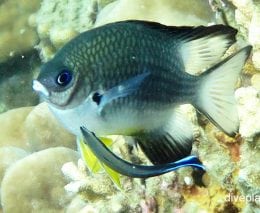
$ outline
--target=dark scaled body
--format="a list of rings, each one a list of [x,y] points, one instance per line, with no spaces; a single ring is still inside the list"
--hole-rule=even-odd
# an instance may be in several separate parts
[[[234,92],[235,85],[245,62],[250,53],[251,47],[247,46],[236,53],[221,61],[221,58],[225,52],[235,41],[236,30],[230,27],[221,25],[192,27],[177,27],[165,26],[158,23],[139,21],[124,21],[105,25],[81,34],[69,42],[56,54],[54,58],[42,66],[41,72],[34,84],[34,89],[42,94],[49,105],[53,113],[66,128],[77,136],[81,136],[80,127],[86,127],[98,136],[114,134],[132,136],[153,164],[162,164],[172,162],[184,158],[191,153],[193,138],[192,126],[186,118],[180,114],[177,108],[180,104],[189,103],[205,115],[219,128],[231,136],[235,135],[239,126],[239,121],[235,105]],[[196,76],[188,73],[200,72],[206,70],[202,75]]]
[[[194,88],[196,85],[196,77],[184,72],[185,68],[182,60],[178,51],[178,46],[180,42],[177,37],[175,41],[172,34],[166,29],[163,31],[159,31],[155,28],[160,28],[162,25],[151,27],[143,26],[134,22],[118,23],[113,26],[105,26],[100,29],[95,29],[82,34],[74,40],[67,44],[55,57],[56,59],[50,64],[46,64],[51,70],[55,66],[55,62],[59,63],[62,62],[64,66],[79,74],[80,82],[86,87],[83,95],[77,99],[77,104],[81,102],[91,91],[95,91],[99,89],[105,89],[113,87],[119,83],[143,72],[150,72],[151,75],[148,82],[133,96],[128,97],[123,101],[129,103],[134,103],[136,107],[141,107],[138,103],[139,99],[142,105],[146,102],[155,108],[167,104],[188,102],[194,95]],[[76,104],[71,103],[62,107],[66,108],[71,104]],[[132,100],[126,100],[127,98],[131,98]]]

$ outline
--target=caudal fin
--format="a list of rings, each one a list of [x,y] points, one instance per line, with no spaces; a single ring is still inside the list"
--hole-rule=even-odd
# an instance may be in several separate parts
[[[234,91],[236,83],[243,67],[249,55],[252,48],[251,46],[247,46],[242,49],[238,52],[228,57],[224,60],[214,66],[200,76],[201,77],[200,84],[198,92],[198,97],[194,103],[198,110],[207,116],[215,125],[221,129],[230,136],[234,136],[238,130],[239,126],[239,121],[236,106],[234,95]]]

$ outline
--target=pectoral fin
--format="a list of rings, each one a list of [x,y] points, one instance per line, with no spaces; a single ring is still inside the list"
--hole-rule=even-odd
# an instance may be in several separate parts
[[[98,108],[98,112],[100,113],[107,104],[118,98],[127,96],[138,90],[140,86],[143,82],[149,75],[151,73],[147,72],[143,72],[145,73],[140,74],[129,79],[120,83],[120,84],[106,91],[102,94],[101,93],[100,102]]]

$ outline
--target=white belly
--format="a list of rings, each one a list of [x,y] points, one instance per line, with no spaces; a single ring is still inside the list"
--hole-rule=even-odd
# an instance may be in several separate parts
[[[161,112],[148,110],[142,111],[135,110],[129,109],[124,109],[123,111],[119,111],[111,115],[107,115],[104,119],[98,112],[98,108],[95,102],[90,99],[86,99],[82,104],[74,108],[65,110],[59,109],[49,105],[50,109],[56,117],[68,131],[78,136],[81,136],[80,128],[82,125],[99,136],[110,135],[130,135],[137,131],[148,131],[159,127],[164,124],[172,113],[172,111],[168,111],[162,110]]]

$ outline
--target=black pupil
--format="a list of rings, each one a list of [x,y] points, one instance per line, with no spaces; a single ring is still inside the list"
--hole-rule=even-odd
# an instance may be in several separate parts
[[[102,95],[97,92],[95,92],[92,97],[92,100],[98,104],[96,105],[99,105],[102,97]]]
[[[72,78],[72,75],[70,71],[66,70],[62,71],[58,76],[57,79],[57,83],[62,86],[65,86],[69,84]]]

